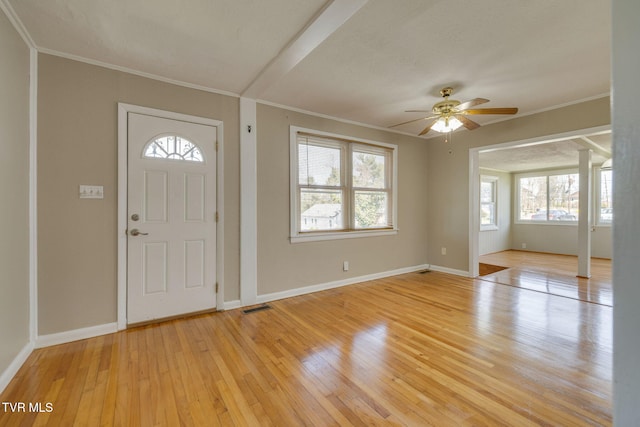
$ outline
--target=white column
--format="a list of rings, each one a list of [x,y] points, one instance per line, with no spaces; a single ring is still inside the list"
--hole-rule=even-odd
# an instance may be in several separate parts
[[[591,220],[592,192],[591,193],[592,173],[592,151],[588,149],[579,150],[579,206],[578,229],[578,277],[583,277],[588,278],[592,275],[590,273],[591,251],[591,231],[592,227]]]
[[[240,102],[240,299],[243,306],[255,304],[257,300],[257,172],[256,115],[256,101],[253,99],[241,97]]]
[[[477,277],[479,274],[479,243],[480,221],[480,191],[479,150],[472,148],[469,152],[469,210],[470,214],[469,221],[469,277]]]

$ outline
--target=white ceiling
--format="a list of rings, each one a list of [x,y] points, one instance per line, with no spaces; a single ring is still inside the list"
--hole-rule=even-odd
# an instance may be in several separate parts
[[[439,89],[450,84],[455,89],[453,98],[463,101],[480,96],[492,100],[482,107],[518,107],[520,116],[605,95],[610,91],[610,0],[487,0],[479,1],[457,0],[180,0],[109,0],[0,0],[26,32],[40,51],[101,64],[217,92],[247,96],[263,101],[382,128],[421,116],[417,113],[404,113],[409,109],[427,109],[440,100]],[[419,122],[394,129],[416,135],[425,125]],[[476,116],[481,125],[514,117]]]

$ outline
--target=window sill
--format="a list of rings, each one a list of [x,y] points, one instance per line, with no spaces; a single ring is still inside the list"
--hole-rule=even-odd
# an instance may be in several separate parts
[[[290,243],[300,243],[316,241],[336,240],[357,238],[372,237],[395,235],[398,233],[398,229],[378,229],[374,230],[351,231],[341,232],[333,232],[301,233],[290,237]]]
[[[515,221],[515,224],[520,225],[539,225],[562,226],[576,226],[578,225],[578,221],[556,221],[552,220],[548,221],[526,221],[518,220],[520,221]]]

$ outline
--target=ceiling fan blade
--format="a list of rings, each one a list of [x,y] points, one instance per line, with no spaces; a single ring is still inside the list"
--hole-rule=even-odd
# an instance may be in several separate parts
[[[419,121],[431,119],[436,117],[438,116],[431,116],[427,117],[424,117],[407,121],[390,126],[388,127],[391,128],[407,124]]]
[[[405,110],[405,112],[415,112],[428,113],[432,113],[432,110]]]
[[[471,107],[489,102],[489,100],[488,99],[481,98],[477,98],[461,103],[455,108],[459,111],[465,110]]]
[[[455,117],[462,123],[465,128],[469,130],[473,130],[479,127],[480,127],[480,125],[472,120],[469,119],[463,115],[459,114],[458,114],[453,117]]]
[[[461,113],[474,115],[475,114],[515,114],[518,112],[518,108],[487,108],[485,109],[471,109],[462,111]]]
[[[427,133],[431,130],[431,127],[438,121],[436,120],[421,131],[418,136],[421,136]]]

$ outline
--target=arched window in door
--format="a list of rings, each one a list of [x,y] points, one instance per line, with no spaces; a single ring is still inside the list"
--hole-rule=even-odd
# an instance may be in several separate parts
[[[198,162],[205,162],[202,153],[198,146],[192,142],[182,137],[175,135],[168,135],[155,138],[145,146],[143,153],[143,158],[151,158]]]

